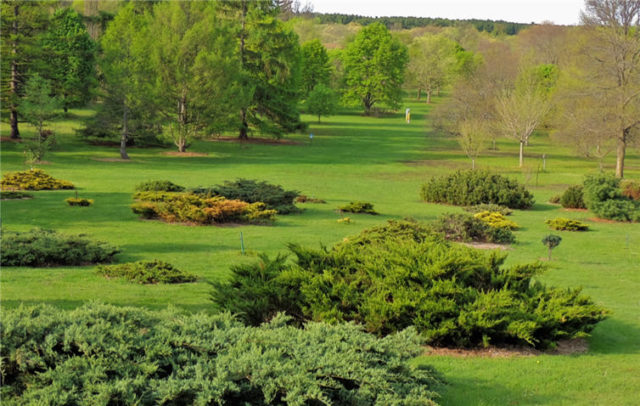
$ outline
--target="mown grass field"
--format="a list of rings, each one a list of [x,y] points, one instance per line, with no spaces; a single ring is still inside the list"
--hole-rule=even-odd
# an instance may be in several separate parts
[[[79,196],[96,200],[92,207],[68,207],[63,200],[74,195],[73,191],[36,191],[34,200],[2,201],[2,226],[11,230],[26,230],[37,226],[73,233],[84,233],[120,246],[119,262],[158,258],[201,276],[199,283],[169,286],[143,286],[99,277],[92,267],[35,269],[5,267],[1,274],[1,304],[4,309],[24,303],[47,303],[70,309],[92,299],[116,304],[162,308],[173,305],[192,310],[217,311],[209,302],[209,281],[226,277],[230,265],[250,260],[256,252],[278,253],[289,242],[326,246],[388,219],[410,217],[424,221],[434,220],[439,214],[462,209],[420,202],[419,187],[428,177],[470,167],[470,161],[462,154],[454,140],[434,134],[428,120],[429,105],[407,101],[413,112],[411,125],[399,114],[382,118],[368,118],[351,111],[317,122],[308,116],[314,136],[312,144],[307,133],[287,136],[297,144],[265,145],[212,141],[196,141],[190,150],[208,155],[195,157],[166,156],[163,149],[130,149],[131,162],[107,161],[119,157],[117,148],[84,144],[73,132],[91,111],[74,111],[68,119],[56,121],[52,127],[58,137],[58,146],[44,158],[50,163],[39,166],[55,177],[72,181],[77,186]],[[446,356],[425,356],[415,361],[434,365],[449,381],[441,400],[444,405],[640,405],[640,224],[592,222],[590,212],[568,212],[547,202],[550,197],[563,191],[567,185],[580,183],[586,173],[597,171],[598,163],[575,157],[571,150],[551,144],[545,135],[536,135],[525,151],[526,169],[517,168],[517,142],[499,139],[497,151],[485,151],[476,164],[519,179],[535,194],[537,203],[531,211],[516,211],[511,218],[523,227],[516,234],[518,241],[508,252],[510,264],[534,261],[547,255],[540,239],[549,232],[543,220],[560,216],[583,220],[591,225],[591,231],[583,233],[562,232],[563,241],[555,251],[549,271],[540,279],[554,286],[583,286],[585,292],[613,313],[594,330],[588,354],[498,358],[461,358]],[[326,200],[328,204],[302,204],[303,213],[280,217],[273,226],[196,227],[140,220],[129,210],[134,185],[146,180],[167,179],[185,186],[210,185],[241,177],[265,180]],[[380,216],[351,215],[352,224],[339,224],[335,208],[352,200],[372,201]],[[27,169],[20,144],[2,141],[2,172]],[[632,149],[627,156],[626,177],[640,179],[640,154]],[[241,231],[249,255],[240,255]],[[546,172],[541,170],[541,154],[547,154]],[[8,125],[2,123],[2,136],[8,136]],[[610,171],[614,162],[611,156],[605,163]],[[23,126],[23,135],[29,135],[29,127]]]

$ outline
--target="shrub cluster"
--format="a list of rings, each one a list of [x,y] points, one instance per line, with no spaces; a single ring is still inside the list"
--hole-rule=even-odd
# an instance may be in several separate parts
[[[596,214],[598,217],[608,219],[620,221],[640,221],[640,201],[635,201],[630,198],[623,195],[620,189],[620,180],[610,175],[599,174],[597,175],[587,176],[584,182],[584,200],[587,208]]]
[[[474,214],[487,211],[490,212],[497,212],[505,216],[511,215],[514,211],[507,207],[495,204],[479,204],[473,206],[465,207],[464,210],[470,213]]]
[[[9,190],[0,190],[0,200],[10,200],[25,199],[29,199],[34,198],[32,194],[19,191]]]
[[[571,186],[560,196],[559,203],[565,208],[585,209],[586,207],[583,197],[583,185],[575,185]]]
[[[557,218],[553,219],[544,221],[551,229],[561,231],[585,231],[589,229],[589,225],[580,221],[564,218]]]
[[[239,200],[250,203],[264,203],[266,209],[272,210],[276,210],[278,214],[287,214],[299,212],[301,210],[295,206],[294,201],[299,194],[297,191],[290,191],[284,190],[281,186],[272,184],[262,181],[242,179],[234,181],[225,181],[223,185],[218,185],[207,188],[197,188],[192,190],[193,193],[209,197],[214,196],[220,196],[234,200]]]
[[[152,192],[156,191],[175,192],[181,192],[185,190],[185,188],[170,181],[166,180],[157,180],[155,181],[149,181],[143,182],[139,184],[135,187],[135,191],[140,192]]]
[[[623,196],[627,197],[636,201],[640,201],[640,181],[634,180],[627,180],[629,179],[621,181],[620,187],[621,186]]]
[[[268,324],[258,327],[246,327],[227,314],[188,314],[172,309],[160,312],[94,303],[69,311],[47,306],[25,306],[3,312],[1,331],[3,405],[45,404],[68,405],[301,405],[405,405],[433,406],[440,380],[431,368],[410,366],[411,359],[422,353],[419,336],[412,329],[381,339],[365,333],[357,326],[346,324],[334,326],[310,322],[304,330],[286,325],[287,318],[280,314]]]
[[[294,257],[293,263],[288,263],[280,256],[273,260],[263,257],[257,263],[232,269],[231,283],[214,285],[212,298],[219,307],[236,313],[247,322],[255,324],[282,310],[301,320],[313,320],[334,323],[352,321],[364,326],[367,331],[383,336],[413,325],[431,345],[468,347],[493,344],[525,344],[541,348],[552,346],[561,339],[585,336],[608,313],[576,289],[559,289],[547,287],[531,279],[545,270],[540,263],[504,267],[505,255],[494,251],[489,253],[449,243],[434,235],[427,227],[404,221],[378,227],[346,240],[329,249],[314,250],[290,244],[289,249]]]
[[[549,199],[549,203],[556,204],[560,204],[560,202],[562,195],[554,195]]]
[[[133,212],[146,219],[159,219],[169,222],[186,222],[200,224],[210,224],[236,222],[241,223],[262,223],[274,221],[276,211],[265,209],[264,203],[249,203],[238,200],[230,200],[223,197],[206,197],[198,194],[166,192],[138,192],[133,196],[140,201],[131,206]]]
[[[160,283],[169,284],[193,282],[198,278],[194,275],[175,268],[172,264],[158,260],[143,261],[113,265],[98,265],[97,270],[98,274],[110,278],[124,278],[132,282],[143,284],[155,284]]]
[[[447,240],[463,242],[486,242],[500,244],[509,244],[515,242],[515,237],[510,228],[492,227],[486,222],[466,213],[448,213],[439,217],[433,224],[433,230],[438,233],[444,236]]]
[[[89,206],[93,204],[95,200],[83,198],[68,198],[64,201],[70,206]]]
[[[340,207],[337,209],[341,212],[358,213],[366,214],[377,215],[380,214],[374,210],[373,204],[367,202],[355,201]]]
[[[519,225],[513,221],[506,219],[504,215],[498,212],[494,212],[484,211],[484,212],[475,213],[474,217],[486,223],[490,226],[494,228],[504,228],[512,230],[515,230],[519,228]]]
[[[517,182],[501,175],[492,173],[488,171],[458,171],[447,176],[435,177],[422,186],[421,195],[422,199],[428,202],[441,203],[464,206],[470,206],[480,204],[495,204],[504,206],[514,209],[526,209],[531,207],[534,202],[533,195]]]
[[[0,181],[0,188],[9,190],[13,189],[22,190],[47,190],[70,189],[74,189],[74,185],[70,181],[56,179],[47,174],[42,169],[29,169],[29,170],[17,172],[10,172],[5,174]]]
[[[82,265],[112,262],[114,255],[118,253],[118,249],[104,242],[93,241],[82,235],[70,235],[60,234],[52,230],[34,229],[27,232],[20,232],[4,231],[1,244],[0,261],[1,266],[21,266],[42,267],[72,265]]]

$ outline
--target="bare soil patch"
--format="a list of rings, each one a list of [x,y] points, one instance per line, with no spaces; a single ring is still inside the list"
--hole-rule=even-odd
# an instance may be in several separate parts
[[[509,250],[510,248],[511,247],[504,245],[491,243],[471,242],[465,243],[467,242],[461,242],[460,244],[473,248],[479,249],[492,250],[492,249]]]
[[[208,156],[208,153],[189,152],[169,151],[167,152],[162,153],[162,155],[168,156],[185,157],[201,157]]]
[[[249,138],[245,140],[241,140],[236,137],[225,137],[221,136],[215,138],[207,139],[207,141],[214,142],[227,142],[245,144],[271,145],[300,145],[300,142],[287,139],[258,138]]]
[[[528,347],[520,346],[493,347],[470,349],[444,348],[438,348],[427,346],[425,349],[425,355],[430,356],[451,356],[461,358],[500,358],[523,357],[529,357],[543,355],[569,355],[586,353],[588,350],[588,342],[582,338],[576,339],[558,341],[557,349],[543,351]]]

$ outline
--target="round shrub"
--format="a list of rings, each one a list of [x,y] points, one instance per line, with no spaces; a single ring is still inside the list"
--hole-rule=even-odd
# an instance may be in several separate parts
[[[550,220],[546,220],[545,222],[551,229],[561,231],[585,231],[589,229],[589,225],[580,221],[564,218],[557,218]]]
[[[519,227],[519,225],[513,221],[506,219],[504,215],[498,212],[494,212],[484,211],[484,212],[475,213],[474,217],[486,223],[493,228],[504,228],[512,230],[517,230]]]
[[[343,206],[339,207],[338,211],[343,212],[356,213],[376,215],[379,214],[374,209],[373,204],[366,202],[357,201],[353,201]]]
[[[584,200],[587,208],[596,214],[598,217],[608,219],[620,221],[640,221],[640,202],[631,199],[623,195],[620,189],[620,179],[616,178],[611,175],[601,174],[586,176],[584,183]]]
[[[91,206],[94,202],[95,201],[91,199],[81,198],[68,198],[64,201],[70,206]]]
[[[2,189],[13,190],[34,190],[32,191],[43,190],[74,189],[74,185],[70,182],[65,180],[58,180],[47,174],[42,169],[31,169],[26,171],[16,172],[10,172],[5,174],[0,181],[0,186]]]
[[[421,187],[421,196],[424,201],[435,203],[443,203],[461,206],[469,206],[481,204],[495,204],[504,206],[514,209],[526,209],[531,207],[534,202],[533,195],[517,182],[501,175],[492,173],[488,171],[473,171],[458,171],[452,174],[440,177],[434,177]]]
[[[181,192],[185,190],[185,188],[170,181],[166,180],[157,180],[153,181],[147,181],[139,184],[135,187],[135,191],[140,192],[158,192],[162,191],[169,192]]]
[[[510,228],[506,227],[492,227],[486,222],[476,217],[466,213],[447,213],[439,217],[432,225],[433,231],[443,235],[445,239],[453,241],[466,242],[486,242],[500,244],[509,244],[515,242],[515,237]]]
[[[561,196],[559,202],[564,208],[585,209],[586,207],[583,198],[583,185],[575,185],[569,187]]]

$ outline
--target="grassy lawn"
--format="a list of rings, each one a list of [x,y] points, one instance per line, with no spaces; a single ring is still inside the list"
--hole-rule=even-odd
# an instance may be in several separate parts
[[[198,283],[170,286],[141,286],[97,276],[92,267],[38,269],[5,267],[1,274],[1,305],[6,308],[25,303],[48,303],[70,309],[92,299],[110,303],[160,308],[173,305],[193,310],[217,311],[208,300],[209,287],[206,281],[224,278],[230,265],[250,260],[256,252],[278,253],[289,241],[311,245],[329,245],[388,219],[410,217],[428,222],[443,213],[462,209],[420,202],[419,186],[431,176],[471,166],[452,139],[440,137],[431,130],[427,116],[430,106],[409,101],[407,105],[412,108],[412,124],[405,123],[403,114],[368,119],[352,111],[328,118],[319,124],[310,116],[313,143],[303,134],[287,136],[298,144],[266,145],[197,140],[189,150],[208,154],[196,157],[165,156],[162,149],[130,149],[131,162],[107,161],[119,157],[117,147],[91,146],[80,141],[74,131],[91,111],[73,111],[69,119],[53,123],[59,144],[39,167],[56,177],[71,181],[78,187],[79,196],[96,200],[92,207],[68,207],[63,200],[74,195],[73,191],[36,191],[34,200],[2,201],[2,225],[8,230],[26,230],[36,226],[74,233],[84,233],[120,246],[119,262],[158,258],[202,277]],[[525,151],[525,169],[517,168],[517,142],[499,139],[497,151],[485,151],[476,164],[516,178],[534,192],[537,202],[531,211],[516,211],[511,218],[523,227],[516,234],[518,241],[509,252],[508,264],[536,261],[547,254],[540,240],[548,231],[543,220],[560,216],[583,220],[591,225],[591,231],[583,233],[560,232],[564,240],[554,251],[554,260],[542,281],[555,286],[583,286],[586,293],[613,312],[610,318],[598,326],[589,340],[590,352],[581,355],[496,358],[458,358],[447,356],[424,356],[415,362],[432,364],[445,375],[449,383],[441,400],[444,405],[637,405],[640,388],[640,224],[593,222],[591,213],[569,212],[545,202],[553,195],[562,192],[567,185],[581,183],[585,173],[597,171],[598,163],[575,157],[571,150],[551,144],[545,135],[536,135]],[[187,187],[210,185],[241,177],[262,179],[326,200],[328,204],[302,204],[303,213],[279,217],[274,226],[198,227],[139,220],[129,209],[134,185],[146,180],[167,179]],[[381,216],[351,215],[352,224],[339,224],[335,208],[352,200],[371,201]],[[2,141],[2,172],[27,169],[20,144]],[[640,156],[637,149],[629,151],[625,175],[640,180]],[[249,255],[240,255],[241,231]],[[541,170],[541,154],[547,154],[546,172]],[[604,166],[610,171],[615,157],[609,157]],[[2,122],[2,136],[8,136],[8,126]],[[30,128],[23,126],[23,135],[29,135]]]

